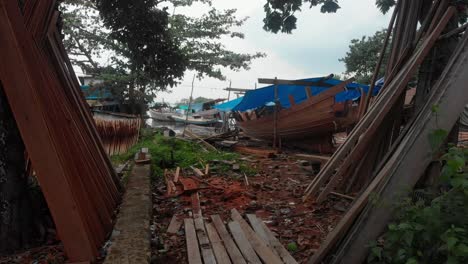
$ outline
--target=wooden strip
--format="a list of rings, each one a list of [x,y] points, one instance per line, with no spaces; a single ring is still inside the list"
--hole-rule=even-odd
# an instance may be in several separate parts
[[[175,214],[172,218],[167,230],[167,233],[175,234],[179,231],[182,224],[182,223],[183,222],[178,220],[176,215]]]
[[[194,133],[193,133],[189,130],[185,130],[185,134],[186,134],[192,138],[199,140],[203,145],[212,151],[218,152],[218,150],[212,145],[204,140]]]
[[[310,184],[306,190],[303,201],[307,200],[311,194],[315,194],[319,189],[323,183],[325,183],[340,165],[344,158],[346,165],[359,158],[355,155],[358,154],[369,144],[370,140],[377,131],[378,126],[382,121],[390,109],[399,97],[398,95],[402,93],[407,84],[433,45],[450,18],[456,10],[451,7],[446,14],[436,29],[420,46],[418,51],[414,53],[412,57],[389,85],[385,91],[377,100],[373,105],[372,108],[358,124],[346,141],[334,154],[331,159],[317,176],[317,180]],[[326,191],[329,192],[340,178],[334,177],[327,186]],[[340,166],[345,170],[350,166]]]
[[[0,51],[0,76],[2,80],[4,91],[8,99],[23,140],[36,170],[42,189],[69,258],[75,261],[81,261],[93,259],[97,252],[94,247],[88,225],[84,217],[81,204],[74,194],[77,186],[67,180],[66,175],[71,173],[66,169],[59,151],[60,146],[54,144],[55,139],[48,126],[48,120],[40,113],[44,113],[44,107],[38,99],[37,94],[46,84],[36,76],[32,75],[26,64],[31,61],[26,57],[33,55],[29,47],[30,41],[23,25],[23,21],[18,20],[22,17],[18,9],[18,3],[14,1],[3,1],[0,5],[0,40],[2,47]],[[40,131],[42,133],[30,133]],[[17,19],[11,21],[12,17]]]
[[[325,83],[323,79],[329,78],[327,77],[329,76],[325,77],[324,77],[318,81],[297,80],[290,80],[276,79],[259,78],[258,81],[259,83],[266,84],[289,85],[306,86],[320,85],[322,87],[331,87],[332,85]]]
[[[205,223],[206,230],[214,252],[216,259],[216,261],[220,264],[230,264],[231,262],[228,253],[227,253],[222,241],[220,237],[219,237],[213,224],[207,223]]]
[[[307,99],[311,98],[312,97],[312,93],[311,88],[310,86],[306,86],[305,89]]]
[[[248,214],[246,215],[250,223],[250,224],[254,230],[258,235],[267,245],[271,246],[267,235],[265,231],[260,224],[261,221],[253,214]]]
[[[177,167],[176,170],[174,177],[174,183],[177,183],[179,181],[180,167]]]
[[[201,208],[200,205],[199,196],[198,192],[196,192],[191,195],[192,209],[193,216],[196,220],[196,218],[201,218],[202,216]]]
[[[252,246],[260,257],[265,263],[278,264],[282,263],[281,259],[276,255],[273,252],[267,245],[252,229],[248,224],[242,217],[236,209],[231,209],[231,215],[232,219],[239,223],[246,236],[252,245]]]
[[[249,263],[261,264],[262,263],[256,254],[255,251],[249,241],[238,222],[233,221],[228,224],[228,226],[232,235],[234,238],[240,250],[245,258],[248,262]]]
[[[189,264],[203,264],[202,261],[199,249],[198,242],[193,219],[187,218],[188,219],[184,219],[184,223],[186,236],[187,252],[188,257],[187,257]]]
[[[381,170],[378,170],[377,178],[383,178],[373,193],[377,194],[380,199],[390,204],[396,203],[412,189],[433,159],[433,150],[427,139],[434,130],[433,124],[440,120],[444,120],[439,125],[439,129],[450,130],[457,121],[458,113],[462,112],[468,99],[468,95],[465,91],[468,80],[468,35],[465,35],[447,65],[443,73],[427,98],[423,107],[419,113],[405,130],[408,130],[398,139],[402,141],[396,145],[396,150],[391,153],[390,157]],[[388,207],[376,206],[370,203],[357,221],[346,219],[353,223],[353,229],[347,236],[345,240],[347,244],[345,248],[339,248],[344,253],[339,253],[352,263],[362,262],[368,254],[368,248],[359,248],[360,245],[368,244],[368,241],[375,241],[387,226],[392,217],[393,210],[388,210]],[[432,108],[435,104],[441,107],[436,117],[432,112]]]
[[[269,244],[282,259],[286,264],[297,264],[297,261],[291,256],[289,252],[274,235],[272,231],[268,228],[264,222],[259,219],[254,215],[247,215],[247,218],[248,216],[250,222],[256,222],[256,226],[258,223],[258,228],[262,229],[266,236]]]
[[[296,103],[295,104],[295,100],[293,96],[294,95],[288,95],[288,98],[291,106],[295,105]]]
[[[193,171],[195,174],[196,175],[199,177],[202,177],[206,175],[200,170],[199,169],[192,166],[189,167],[193,170]]]
[[[200,217],[194,219],[195,227],[195,229],[200,247],[201,249],[203,260],[205,264],[216,264],[216,260],[209,240],[207,236],[205,228],[203,219]]]
[[[241,253],[226,228],[219,215],[212,215],[211,218],[216,229],[222,240],[231,259],[234,264],[246,264],[246,262],[243,257]]]

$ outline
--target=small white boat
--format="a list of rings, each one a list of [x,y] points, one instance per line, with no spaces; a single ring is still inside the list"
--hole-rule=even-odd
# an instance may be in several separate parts
[[[182,115],[172,115],[171,118],[177,123],[184,123],[198,125],[210,125],[214,124],[218,122],[218,119],[212,118],[214,119],[206,119],[200,116],[188,116],[188,119],[186,116]]]
[[[169,112],[165,112],[159,111],[152,109],[149,110],[149,111],[151,118],[158,121],[163,121],[168,122],[175,121],[171,118],[173,114],[174,113]]]

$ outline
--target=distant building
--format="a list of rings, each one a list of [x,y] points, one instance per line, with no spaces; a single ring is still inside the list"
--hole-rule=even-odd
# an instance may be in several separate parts
[[[91,75],[81,74],[77,74],[78,79],[80,83],[81,90],[88,104],[92,110],[108,111],[115,112],[119,112],[119,103],[117,102],[109,89],[98,84],[103,84],[103,79],[98,79]]]

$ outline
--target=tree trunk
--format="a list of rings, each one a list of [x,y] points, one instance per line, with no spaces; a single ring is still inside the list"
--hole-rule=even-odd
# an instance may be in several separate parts
[[[31,211],[31,206],[28,190],[28,180],[25,174],[25,168],[24,145],[0,82],[0,254],[8,254],[14,251],[28,246],[32,238],[34,227]]]

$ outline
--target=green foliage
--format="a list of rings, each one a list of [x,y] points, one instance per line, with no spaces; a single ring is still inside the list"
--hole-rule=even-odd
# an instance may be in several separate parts
[[[171,28],[170,29],[173,35],[178,37],[181,41],[181,48],[183,52],[188,60],[187,68],[197,72],[199,77],[207,76],[223,80],[227,79],[222,72],[223,67],[236,71],[244,69],[247,71],[252,60],[266,56],[258,52],[254,54],[239,53],[228,50],[221,41],[222,38],[228,38],[232,39],[237,38],[244,39],[244,34],[232,29],[240,27],[244,24],[247,18],[236,18],[236,9],[230,9],[221,11],[213,8],[201,17],[197,18],[181,14],[176,14],[170,17]]]
[[[178,14],[169,15],[167,7],[191,6],[195,1],[211,6],[211,0],[140,0],[136,1],[112,0],[79,1],[65,0],[61,7],[64,20],[64,34],[67,52],[71,55],[72,62],[81,67],[89,74],[101,75],[106,68],[106,80],[111,81],[122,90],[134,87],[128,95],[134,97],[136,92],[150,94],[176,85],[186,69],[196,71],[199,77],[207,76],[225,80],[222,69],[227,68],[236,71],[249,68],[252,59],[264,57],[263,53],[250,54],[233,52],[225,47],[221,42],[221,38],[244,38],[243,34],[232,29],[242,26],[247,18],[237,18],[235,9],[221,11],[213,8],[200,18]],[[104,58],[99,58],[103,54],[107,56],[107,62],[103,64]],[[116,76],[125,74],[125,78]]]
[[[440,129],[436,129],[429,134],[429,140],[431,147],[434,152],[440,149],[440,148],[444,142],[448,135],[448,133],[446,130]]]
[[[294,242],[292,242],[288,244],[287,247],[288,251],[292,252],[296,252],[298,249],[298,247],[296,243]]]
[[[143,130],[139,143],[134,146],[125,154],[113,156],[111,160],[115,163],[121,163],[134,158],[135,154],[142,148],[147,148],[152,157],[152,170],[155,176],[161,176],[165,168],[172,168],[179,167],[183,169],[190,169],[190,165],[200,168],[213,160],[234,161],[240,163],[240,173],[245,173],[252,176],[256,171],[243,162],[238,162],[239,154],[228,152],[218,152],[212,151],[204,152],[199,144],[163,136],[150,130]],[[231,170],[231,166],[227,164],[217,164],[219,173],[224,173]]]
[[[291,33],[296,27],[297,19],[294,13],[301,11],[302,4],[310,7],[320,6],[320,11],[323,13],[335,13],[340,8],[338,0],[267,0],[264,6],[265,13],[266,15],[264,19],[264,30],[276,33],[280,32],[285,33]],[[376,0],[376,5],[384,14],[395,4],[395,0]]]
[[[468,263],[468,205],[468,174],[467,170],[468,150],[455,147],[451,147],[440,161],[444,163],[440,179],[441,193],[432,194],[433,198],[427,201],[407,198],[398,205],[396,221],[388,226],[388,230],[379,243],[375,242],[371,244],[371,252],[368,259],[369,263],[400,263],[404,264],[413,263]]]
[[[377,32],[372,36],[364,36],[360,39],[352,39],[349,46],[349,50],[344,58],[339,59],[339,61],[344,62],[346,67],[346,74],[355,76],[357,82],[365,84],[369,84],[371,81],[379,58],[381,54],[382,46],[383,46],[387,31],[385,29]],[[390,49],[388,48],[384,56],[384,59],[382,65],[386,65]],[[383,76],[386,68],[382,66],[378,76]]]

